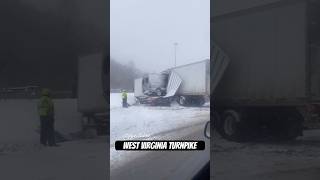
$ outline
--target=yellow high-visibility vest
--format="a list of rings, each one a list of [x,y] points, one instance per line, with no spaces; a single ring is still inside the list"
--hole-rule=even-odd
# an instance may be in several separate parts
[[[54,104],[51,98],[47,96],[42,96],[40,99],[39,103],[38,104],[38,112],[39,116],[53,116],[54,114]]]
[[[122,92],[122,99],[127,99],[127,93],[126,92]]]

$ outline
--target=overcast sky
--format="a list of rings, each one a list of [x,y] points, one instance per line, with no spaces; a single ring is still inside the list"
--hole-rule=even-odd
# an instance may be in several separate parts
[[[111,0],[110,15],[110,50],[111,58],[125,64],[129,61],[133,61],[137,67],[146,72],[159,72],[167,68],[174,66],[174,42],[178,42],[177,51],[177,65],[185,64],[206,59],[210,57],[210,0]]]

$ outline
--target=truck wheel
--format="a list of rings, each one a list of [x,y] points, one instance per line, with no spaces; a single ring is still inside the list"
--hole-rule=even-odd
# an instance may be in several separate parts
[[[185,98],[185,102],[187,103],[184,103],[190,105],[188,106],[193,106],[198,107],[203,106],[205,102],[205,100],[204,96],[186,96]]]
[[[278,119],[276,119],[280,122],[275,124],[274,123],[273,128],[275,131],[273,135],[279,140],[284,141],[288,141],[296,139],[297,137],[302,135],[303,127],[303,117],[300,113],[295,110],[287,110],[289,111],[285,111],[279,112],[278,117]]]
[[[301,122],[297,121],[292,121],[294,122],[291,122],[289,126],[288,126],[286,130],[287,130],[287,134],[285,138],[287,140],[295,140],[298,136],[302,135],[302,126],[303,126]]]
[[[135,104],[140,105],[141,103],[140,99],[139,98],[135,98]]]
[[[198,106],[203,106],[205,103],[205,98],[202,96],[198,98]]]
[[[182,96],[179,96],[177,100],[177,101],[179,105],[184,106],[186,105],[186,97]]]
[[[162,94],[161,89],[157,88],[159,89],[156,89],[156,94],[157,96],[161,96]]]
[[[220,121],[218,129],[220,133],[222,136],[223,137],[229,140],[236,141],[240,141],[242,138],[241,125],[240,118],[240,114],[237,112],[233,110],[228,110],[223,113],[223,116],[221,121]]]
[[[83,137],[86,138],[95,138],[97,135],[97,131],[95,124],[94,119],[92,114],[87,114],[82,116],[82,125]]]

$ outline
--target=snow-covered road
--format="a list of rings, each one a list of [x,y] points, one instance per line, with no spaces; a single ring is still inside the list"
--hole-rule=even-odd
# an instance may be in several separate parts
[[[173,105],[172,107],[159,107],[138,105],[136,106],[131,106],[128,108],[122,108],[121,105],[121,98],[120,94],[111,94],[110,105],[111,103],[111,107],[110,120],[111,118],[110,127],[111,131],[110,132],[111,143],[117,140],[136,139],[151,139],[156,136],[164,132],[181,128],[188,127],[202,123],[207,120],[208,120],[210,111],[209,107],[198,108],[188,107],[188,108],[177,105]],[[130,93],[128,100],[129,104],[134,104],[134,98]],[[113,102],[120,102],[117,104]]]
[[[204,125],[209,119],[210,110],[209,106],[205,107],[182,107],[174,103],[171,107],[155,107],[139,105],[126,108],[121,107],[121,93],[112,93],[110,96],[110,153],[111,171],[122,167],[134,160],[146,155],[148,152],[132,152],[114,151],[114,144],[116,140],[138,140],[155,139],[160,140],[167,139],[165,140],[176,139],[176,140],[183,139],[188,139],[192,138],[197,140],[201,137],[191,136],[189,135],[196,134],[202,136],[201,131],[203,131]],[[129,104],[134,104],[135,100],[133,94],[128,93],[128,100]]]
[[[9,151],[3,151],[0,146],[0,167],[1,171],[0,176],[0,180],[74,180],[102,180],[109,179],[109,170],[108,172],[109,163],[107,155],[109,152],[106,144],[108,139],[108,136],[102,136],[94,139],[78,140],[61,143],[61,147],[42,147],[39,145],[35,145],[31,147],[12,149],[8,149]]]

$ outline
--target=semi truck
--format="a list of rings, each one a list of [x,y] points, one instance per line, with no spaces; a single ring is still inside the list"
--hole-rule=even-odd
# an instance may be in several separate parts
[[[163,104],[170,105],[172,100],[176,100],[179,104],[184,106],[188,106],[192,105],[201,106],[205,103],[206,97],[209,97],[210,93],[210,60],[209,59],[201,61],[171,68],[158,73],[147,74],[140,78],[135,79],[134,92],[135,96],[140,103],[149,103],[154,105],[158,105]]]
[[[78,110],[82,115],[82,126],[85,137],[93,137],[97,135],[102,134],[108,133],[109,127],[108,116],[109,118],[109,100],[107,92],[109,91],[109,85],[107,79],[108,75],[107,60],[106,56],[102,53],[96,53],[94,54],[87,55],[79,57],[78,66],[78,86],[77,90],[78,102]]]
[[[211,55],[223,54],[228,60],[228,64],[217,83],[216,87],[212,89],[212,96],[214,100],[214,110],[212,118],[214,122],[214,126],[220,133],[224,137],[231,140],[240,141],[250,138],[265,135],[278,139],[291,140],[303,134],[303,124],[307,121],[317,117],[320,111],[320,18],[320,5],[318,1],[300,0],[267,0],[263,1],[247,0],[240,1],[234,0],[217,0],[212,3],[211,26],[211,41],[214,46]],[[211,57],[212,63],[216,63],[217,58]]]

